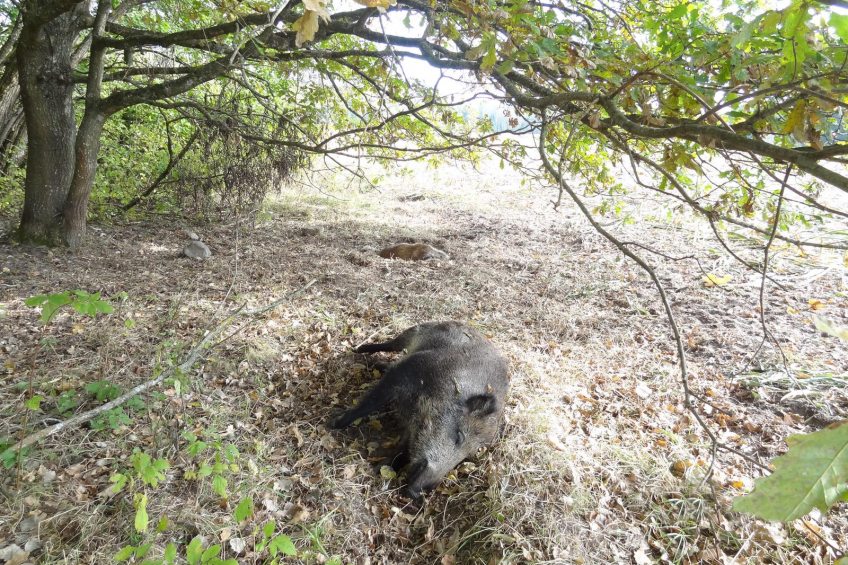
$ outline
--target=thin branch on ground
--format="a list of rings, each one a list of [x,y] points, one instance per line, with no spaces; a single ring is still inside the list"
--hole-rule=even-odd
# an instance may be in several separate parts
[[[185,373],[192,369],[193,365],[203,357],[206,352],[212,350],[206,346],[223,332],[238,316],[253,316],[264,313],[298,297],[315,283],[318,279],[312,279],[304,286],[267,305],[254,309],[248,309],[240,308],[228,316],[219,324],[205,335],[198,344],[191,349],[182,363],[174,368],[162,372],[155,378],[138,385],[126,393],[107,403],[90,410],[74,416],[62,422],[39,431],[24,438],[3,452],[0,456],[4,458],[40,441],[63,430],[74,428],[88,421],[109,410],[119,407],[135,396],[156,386],[178,373]]]

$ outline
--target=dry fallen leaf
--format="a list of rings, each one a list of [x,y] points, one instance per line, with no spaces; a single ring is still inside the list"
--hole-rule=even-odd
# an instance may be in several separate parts
[[[309,518],[310,512],[306,507],[296,504],[287,503],[284,509],[284,516],[289,517],[289,523],[292,524],[305,521]]]
[[[754,540],[780,546],[786,541],[787,537],[782,524],[778,523],[769,523],[767,524],[755,524],[752,534]]]
[[[329,451],[338,447],[339,447],[339,444],[332,435],[328,433],[323,436],[320,441],[320,445],[325,449]]]
[[[304,440],[296,424],[292,424],[289,428],[289,430],[296,440],[298,448],[299,447],[303,446]]]
[[[65,473],[71,476],[76,476],[80,474],[86,467],[81,463],[69,466],[65,469]]]
[[[651,394],[651,389],[645,383],[641,383],[635,387],[634,391],[636,395],[643,399],[647,399]]]
[[[709,287],[719,286],[723,286],[727,284],[732,279],[732,275],[720,276],[716,275],[712,273],[708,273],[706,276],[702,276],[702,280],[704,281],[704,286]]]
[[[232,551],[236,554],[241,554],[244,550],[246,545],[244,540],[241,538],[233,538],[229,540],[229,544]]]
[[[567,448],[557,436],[552,433],[547,435],[547,440],[549,444],[556,449],[562,451],[567,451]]]
[[[809,305],[812,310],[819,310],[825,307],[825,306],[826,305],[819,300],[815,299],[812,299],[808,300]]]
[[[653,561],[649,558],[646,552],[646,548],[642,547],[634,551],[633,556],[634,562],[638,565],[653,565]]]

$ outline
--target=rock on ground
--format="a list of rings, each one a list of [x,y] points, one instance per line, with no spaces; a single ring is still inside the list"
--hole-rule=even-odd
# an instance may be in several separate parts
[[[199,260],[211,257],[212,256],[212,252],[207,245],[200,241],[191,241],[183,250],[183,254],[187,257]]]

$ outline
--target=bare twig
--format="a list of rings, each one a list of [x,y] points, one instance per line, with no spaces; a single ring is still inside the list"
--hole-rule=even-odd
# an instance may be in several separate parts
[[[783,364],[784,370],[787,376],[797,387],[798,383],[789,370],[785,353],[777,340],[768,328],[765,317],[765,312],[766,304],[764,300],[766,281],[766,275],[768,267],[769,253],[779,225],[783,199],[786,188],[793,166],[788,164],[779,194],[771,232],[763,252],[763,272],[759,292],[760,318],[763,331],[763,341],[758,349],[761,349],[766,339],[771,339],[777,348],[781,356]]]
[[[246,315],[252,316],[264,313],[298,297],[317,281],[313,278],[303,287],[263,307],[247,310],[240,308],[228,316],[219,324],[205,335],[201,341],[191,349],[182,363],[176,367],[162,372],[158,376],[139,385],[114,400],[37,432],[26,437],[2,453],[4,458],[63,430],[76,427],[107,411],[118,407],[139,394],[158,385],[176,373],[183,373],[189,371],[208,349],[207,345],[220,335],[227,326],[239,316]]]

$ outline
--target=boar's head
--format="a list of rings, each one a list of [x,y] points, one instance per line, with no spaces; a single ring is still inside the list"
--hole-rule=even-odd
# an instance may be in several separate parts
[[[460,398],[441,399],[435,398],[421,398],[407,425],[407,454],[409,461],[407,493],[414,498],[419,498],[422,492],[429,492],[440,482],[443,477],[465,459],[474,455],[480,447],[491,444],[497,436],[500,418],[503,408],[502,402],[491,393]]]

